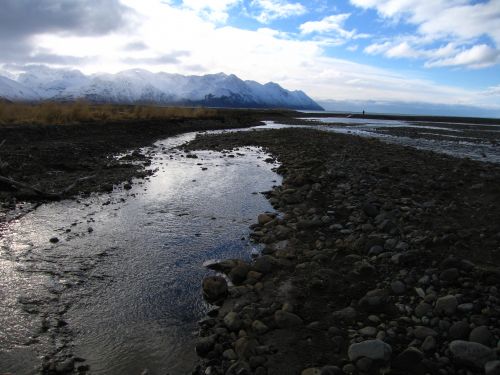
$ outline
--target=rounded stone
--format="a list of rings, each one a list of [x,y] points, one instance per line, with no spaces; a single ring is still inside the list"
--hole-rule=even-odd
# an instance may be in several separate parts
[[[448,295],[437,299],[434,311],[437,314],[453,315],[455,312],[458,304],[457,302],[457,298],[452,295]]]
[[[483,325],[475,328],[471,331],[469,337],[469,341],[475,342],[488,346],[490,346],[493,340],[493,335],[488,328],[488,327]]]
[[[402,294],[406,291],[406,287],[404,283],[398,280],[392,282],[390,287],[391,287],[392,292],[397,295],[401,295]]]
[[[448,335],[451,340],[464,340],[468,338],[470,332],[470,328],[468,323],[464,321],[459,321],[457,322],[456,322],[449,328]]]
[[[372,360],[378,360],[387,361],[390,359],[392,352],[391,346],[384,342],[380,340],[369,340],[358,343],[353,344],[349,347],[348,352],[348,356],[351,361],[355,361],[359,358],[366,357]]]
[[[496,359],[495,351],[484,345],[478,343],[460,340],[453,340],[449,345],[449,349],[453,356],[454,360],[458,364],[462,364],[469,365],[473,366],[477,368],[484,368],[485,364],[488,362]]]
[[[204,278],[202,283],[203,295],[206,300],[211,303],[215,303],[225,299],[228,293],[228,288],[226,280],[220,276],[209,276]]]
[[[281,310],[279,310],[275,312],[274,317],[276,324],[281,328],[287,328],[299,326],[303,324],[303,320],[297,315],[292,313]]]

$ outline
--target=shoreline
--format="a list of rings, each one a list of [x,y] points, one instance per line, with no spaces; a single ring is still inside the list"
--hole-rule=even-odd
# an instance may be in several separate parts
[[[187,132],[251,127],[259,124],[266,115],[279,118],[288,116],[288,112],[268,110],[257,111],[235,110],[218,110],[216,115],[211,118],[189,119],[163,119],[111,122],[97,122],[61,125],[0,125],[0,175],[15,182],[0,181],[0,221],[9,221],[9,211],[29,209],[30,204],[75,197],[79,194],[85,196],[95,192],[108,192],[113,190],[115,185],[126,189],[130,187],[133,178],[145,178],[151,173],[145,169],[150,163],[149,157],[140,152],[139,148],[148,146],[157,140]]]
[[[280,216],[261,214],[253,227],[253,238],[264,245],[263,255],[250,263],[233,260],[224,261],[216,268],[233,280],[226,297],[220,278],[204,284],[204,294],[220,292],[221,306],[210,313],[200,326],[200,337],[196,349],[202,361],[195,374],[276,374],[280,373],[310,375],[315,374],[376,373],[383,368],[390,368],[390,374],[456,374],[468,370],[475,374],[484,373],[486,364],[497,367],[500,310],[498,285],[500,281],[499,262],[500,233],[494,223],[500,220],[499,200],[500,168],[493,165],[459,159],[348,135],[329,134],[302,128],[197,137],[186,149],[230,150],[242,146],[261,146],[281,163],[278,172],[284,177],[283,184],[267,195]]]

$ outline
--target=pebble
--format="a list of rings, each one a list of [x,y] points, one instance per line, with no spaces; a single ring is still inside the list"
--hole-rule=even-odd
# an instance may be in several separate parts
[[[228,288],[226,280],[220,276],[209,276],[204,278],[202,283],[203,295],[206,300],[211,303],[216,303],[221,300],[222,300],[227,296],[228,292]]]
[[[287,328],[299,326],[303,324],[303,320],[297,315],[292,313],[281,310],[279,310],[275,312],[274,317],[276,324],[281,328]]]
[[[358,331],[362,336],[369,337],[375,337],[377,333],[377,328],[369,326],[363,328]]]
[[[428,314],[433,310],[431,305],[425,302],[420,302],[416,307],[414,311],[415,315],[416,316],[420,318],[427,315]]]
[[[230,312],[223,318],[224,323],[229,330],[234,332],[239,330],[240,329],[242,325],[242,321],[241,320],[236,312]]]
[[[486,363],[484,367],[485,371],[485,375],[500,375],[500,361],[496,360],[497,361],[491,361]]]
[[[353,321],[355,320],[357,316],[357,312],[354,308],[349,306],[343,309],[334,312],[333,315],[334,318],[345,321]]]
[[[450,339],[455,340],[465,340],[469,337],[470,329],[469,325],[467,322],[463,321],[459,321],[454,323],[453,323],[451,327],[449,328],[448,335]]]
[[[458,303],[457,304],[457,299],[455,296],[451,295],[447,295],[438,299],[436,302],[436,307],[435,305],[434,313],[438,315],[443,314],[449,315],[453,315],[455,313]]]
[[[421,348],[424,352],[428,352],[434,350],[436,347],[436,339],[432,336],[427,336],[424,340],[421,346]]]
[[[465,341],[461,340],[454,340],[449,345],[449,349],[453,356],[454,361],[458,364],[472,365],[477,368],[484,368],[485,364],[488,362],[496,359],[496,355],[494,351],[488,347],[478,343]]]
[[[255,320],[252,324],[252,328],[257,334],[261,335],[265,333],[269,330],[269,327],[259,320]]]
[[[493,336],[488,327],[483,325],[475,328],[471,331],[469,337],[469,341],[479,343],[484,345],[489,346],[493,340]]]
[[[439,276],[440,280],[447,282],[453,282],[457,280],[459,276],[459,272],[457,268],[450,268],[441,272]]]
[[[335,366],[325,366],[321,368],[321,370],[320,375],[342,375],[342,371],[339,367]]]
[[[434,337],[438,335],[436,331],[428,327],[422,326],[416,326],[413,332],[414,336],[418,339],[420,339],[422,340],[429,336],[433,336]]]
[[[353,344],[349,346],[348,352],[348,356],[351,361],[355,361],[359,358],[366,357],[372,360],[379,360],[388,361],[390,358],[392,353],[392,349],[390,345],[380,340],[368,340],[362,342]]]
[[[301,373],[301,375],[321,375],[321,369],[317,368],[306,368],[308,369],[304,369]]]
[[[272,218],[270,215],[263,213],[258,215],[258,221],[259,225],[264,225],[273,220],[273,216]]]
[[[216,335],[211,335],[211,336],[199,338],[198,339],[195,345],[195,348],[197,355],[203,358],[207,356],[209,352],[213,349],[216,342]]]
[[[418,349],[413,347],[409,347],[397,356],[392,363],[393,367],[403,370],[410,371],[422,361],[425,355]]]
[[[223,357],[229,360],[234,360],[238,359],[238,357],[236,353],[233,349],[228,349],[224,351],[222,355]]]
[[[397,295],[401,295],[402,294],[406,291],[406,287],[404,283],[398,280],[393,282],[392,282],[390,287],[391,287],[392,292]]]

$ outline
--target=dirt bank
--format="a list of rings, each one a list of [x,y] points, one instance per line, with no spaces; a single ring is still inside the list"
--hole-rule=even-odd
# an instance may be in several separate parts
[[[48,193],[60,193],[80,178],[90,176],[91,178],[80,181],[69,191],[60,195],[64,197],[82,193],[86,194],[97,191],[108,191],[113,189],[113,185],[122,183],[145,174],[144,168],[149,162],[147,157],[136,152],[121,160],[116,160],[115,155],[149,145],[156,140],[185,132],[246,127],[258,124],[261,118],[269,116],[276,117],[286,116],[285,112],[271,111],[220,110],[212,118],[194,119],[175,119],[100,123],[96,122],[68,125],[4,125],[0,127],[0,170],[0,176],[26,184]],[[0,181],[0,203],[3,210],[14,207],[17,201],[37,201],[58,198],[35,193],[32,189],[27,189]]]
[[[275,155],[282,165],[278,170],[284,177],[283,185],[268,194],[269,200],[281,215],[261,215],[253,227],[255,240],[265,245],[264,255],[250,264],[240,261],[225,261],[216,268],[234,281],[226,297],[223,281],[215,278],[204,284],[204,291],[223,300],[223,304],[201,323],[200,339],[196,349],[203,361],[195,374],[337,374],[348,373],[437,374],[496,373],[500,333],[500,295],[499,291],[500,235],[500,168],[495,165],[454,158],[357,137],[300,129],[285,129],[201,137],[189,144],[188,149],[230,149],[241,146],[258,145]]]

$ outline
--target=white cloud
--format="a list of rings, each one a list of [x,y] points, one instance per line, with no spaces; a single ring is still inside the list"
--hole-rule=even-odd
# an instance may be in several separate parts
[[[438,48],[414,48],[411,42],[407,41],[393,42],[387,41],[383,43],[375,43],[365,47],[364,52],[368,54],[377,55],[381,54],[389,58],[427,59],[424,66],[428,68],[449,66],[464,67],[475,69],[491,66],[500,63],[500,51],[485,44],[458,47],[455,43],[450,43]]]
[[[183,6],[194,11],[212,21],[219,23],[225,23],[227,20],[229,15],[228,13],[231,8],[239,4],[242,0],[183,0]]]
[[[389,57],[426,58],[426,67],[447,65],[464,66],[474,68],[489,66],[499,62],[495,55],[500,49],[500,0],[490,0],[478,3],[471,0],[435,0],[431,1],[411,0],[350,0],[352,4],[362,8],[376,10],[381,17],[395,21],[407,22],[417,27],[418,36],[413,43],[408,41],[404,44],[401,36],[396,36],[390,44],[381,49],[381,43],[376,43],[364,50],[368,53],[383,53]],[[448,43],[445,47],[437,48],[427,47],[436,42]],[[496,48],[482,41],[480,45],[477,40],[482,37],[487,37]],[[427,45],[426,49],[421,47]]]
[[[408,42],[402,42],[394,46],[391,46],[386,52],[385,50],[385,55],[390,58],[397,58],[401,57],[406,58],[422,58],[426,54],[413,48],[412,48]]]
[[[342,13],[344,14],[339,14],[328,16],[319,21],[310,21],[303,23],[300,27],[301,33],[305,34],[316,33],[326,33],[334,31],[342,35],[347,35],[350,33],[343,29],[343,25],[346,20],[350,17],[350,13]]]
[[[344,39],[355,39],[366,38],[370,36],[367,34],[360,34],[355,30],[345,30],[344,25],[345,21],[352,15],[349,13],[344,13],[328,16],[319,21],[309,21],[304,23],[300,25],[300,29],[301,33],[305,35],[314,33],[323,34],[328,34],[333,33]]]
[[[302,4],[298,3],[292,3],[285,0],[252,0],[250,4],[254,7],[260,11],[255,17],[259,22],[264,23],[268,23],[274,20],[279,19],[305,14],[307,10]]]
[[[484,44],[476,45],[468,49],[464,50],[449,58],[439,59],[427,62],[425,66],[429,67],[459,66],[467,66],[473,68],[481,68],[491,66],[500,63],[500,52]]]
[[[34,43],[42,50],[52,53],[85,58],[83,63],[75,66],[87,73],[106,71],[111,73],[130,68],[145,68],[155,72],[162,71],[184,74],[201,74],[222,72],[233,73],[244,79],[251,79],[261,82],[274,81],[289,89],[300,89],[317,99],[356,100],[398,100],[431,102],[449,104],[463,103],[468,104],[480,104],[498,103],[498,95],[480,95],[476,92],[414,78],[371,66],[325,56],[323,40],[307,40],[286,35],[271,28],[248,30],[227,26],[223,26],[195,11],[165,3],[139,0],[121,0],[127,5],[135,9],[138,14],[136,22],[137,28],[99,36],[79,36],[60,34],[42,34],[34,37]],[[131,41],[141,48],[129,48]],[[389,50],[390,42],[384,49]]]

